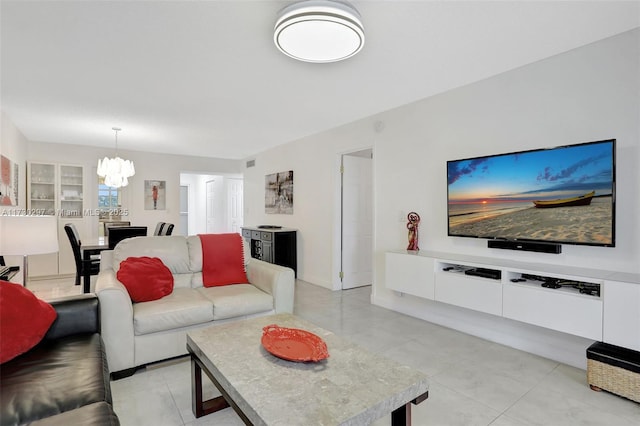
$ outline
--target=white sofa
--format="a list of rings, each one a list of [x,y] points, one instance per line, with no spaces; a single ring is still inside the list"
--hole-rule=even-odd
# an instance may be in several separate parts
[[[295,278],[292,269],[268,263],[252,258],[245,258],[247,275],[249,283],[205,288],[202,281],[202,248],[199,236],[163,236],[159,237],[137,237],[124,240],[117,245],[114,250],[102,252],[101,269],[97,279],[95,290],[100,302],[101,328],[110,370],[115,378],[124,377],[134,373],[136,368],[152,362],[186,354],[186,333],[191,330],[244,318],[293,311]],[[116,275],[121,262],[129,257],[158,257],[170,269],[174,278],[174,288],[172,293],[160,299],[148,302],[133,303],[123,284],[117,280]]]

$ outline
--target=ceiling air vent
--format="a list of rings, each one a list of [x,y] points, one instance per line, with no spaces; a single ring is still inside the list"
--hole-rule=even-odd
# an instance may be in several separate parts
[[[255,160],[250,160],[246,162],[246,168],[250,168],[255,166]]]

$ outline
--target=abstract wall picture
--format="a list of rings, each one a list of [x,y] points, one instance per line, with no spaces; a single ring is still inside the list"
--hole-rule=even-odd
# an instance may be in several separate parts
[[[144,206],[145,210],[166,210],[166,181],[156,180],[144,180]]]
[[[293,195],[293,171],[288,171],[271,174],[265,176],[265,213],[270,214],[293,214],[293,204],[294,200]]]
[[[0,205],[5,206],[18,206],[18,185],[19,179],[18,164],[13,162],[8,158],[0,154]]]

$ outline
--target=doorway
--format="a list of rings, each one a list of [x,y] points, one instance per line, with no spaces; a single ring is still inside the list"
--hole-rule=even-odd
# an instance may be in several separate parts
[[[226,180],[227,188],[227,220],[228,222],[227,227],[230,232],[235,233],[240,233],[242,229],[240,229],[243,224],[243,180],[238,178],[230,178]]]
[[[367,149],[342,155],[341,176],[341,289],[347,289],[370,285],[373,281],[373,158],[373,149]]]
[[[188,236],[189,234],[188,218],[189,214],[189,185],[180,185],[180,212],[179,210],[180,218],[180,231],[184,236]]]
[[[180,207],[180,220],[187,223],[185,235],[194,235],[208,233],[219,233],[240,232],[240,228],[243,224],[243,208],[242,203],[243,199],[242,186],[243,178],[242,174],[207,174],[195,172],[180,172],[181,200],[186,202],[186,208]]]
[[[216,180],[210,180],[206,182],[206,233],[214,233],[216,226],[215,220],[216,200],[215,192],[216,193]]]

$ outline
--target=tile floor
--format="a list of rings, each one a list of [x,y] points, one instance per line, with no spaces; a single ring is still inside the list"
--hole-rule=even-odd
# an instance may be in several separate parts
[[[334,292],[297,280],[295,313],[300,316],[376,352],[423,371],[430,376],[430,396],[425,402],[413,408],[413,424],[418,426],[437,425],[447,426],[464,425],[517,426],[530,425],[603,425],[620,426],[640,424],[640,404],[603,392],[593,392],[586,384],[585,371],[387,310],[370,304],[370,288],[366,287],[342,292]],[[150,366],[128,378],[112,382],[114,407],[123,426],[238,425],[243,424],[230,408],[196,420],[191,412],[190,365],[186,357]],[[50,281],[34,281],[28,285],[36,294],[45,299],[80,292],[79,288],[69,284],[72,278]],[[390,417],[375,421],[374,426],[390,425]],[[205,397],[212,397],[216,391],[210,383]],[[292,418],[291,426],[298,426]]]

